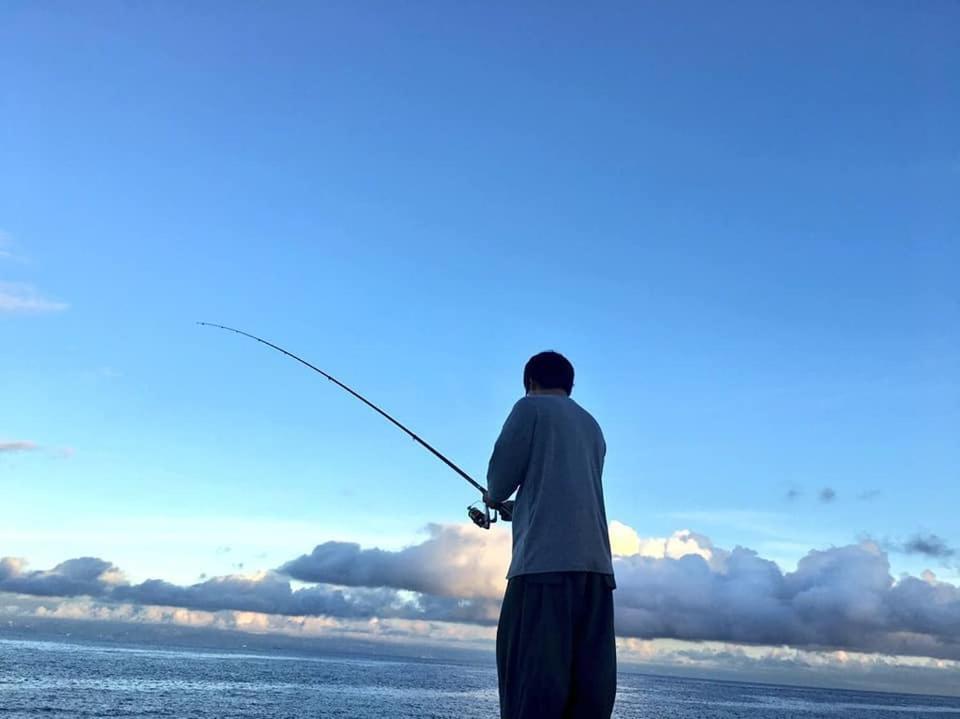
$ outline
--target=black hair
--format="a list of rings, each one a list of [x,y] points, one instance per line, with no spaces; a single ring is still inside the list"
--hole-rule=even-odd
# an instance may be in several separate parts
[[[562,355],[554,351],[545,351],[531,357],[524,369],[523,381],[525,390],[530,391],[531,382],[535,382],[543,389],[562,389],[568,396],[571,394],[574,382],[574,369],[571,363]]]

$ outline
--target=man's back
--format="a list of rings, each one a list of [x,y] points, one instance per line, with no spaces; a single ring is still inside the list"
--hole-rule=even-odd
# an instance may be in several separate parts
[[[517,490],[513,514],[513,556],[498,625],[496,647],[501,719],[608,719],[612,713],[616,689],[616,655],[613,596],[615,586],[602,488],[602,472],[606,449],[602,433],[595,419],[570,398],[574,381],[574,366],[563,356],[550,350],[533,356],[524,367],[525,396],[514,405],[495,445],[488,470],[487,504],[497,507]]]
[[[613,574],[602,487],[602,471],[606,447],[599,425],[589,413],[567,396],[556,394],[527,395],[516,403],[495,446],[488,472],[488,490],[491,501],[503,501],[519,486],[513,513],[513,557],[507,577],[565,570]]]

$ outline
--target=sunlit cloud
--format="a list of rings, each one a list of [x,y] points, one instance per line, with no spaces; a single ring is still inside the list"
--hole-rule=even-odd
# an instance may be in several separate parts
[[[609,530],[612,552],[617,557],[640,556],[658,559],[670,558],[677,559],[689,555],[698,555],[709,562],[714,558],[715,550],[708,538],[688,530],[680,530],[665,538],[643,538],[632,528],[616,520],[609,522]]]
[[[511,538],[507,531],[480,532],[471,526],[430,524],[427,528],[428,538],[421,543],[393,552],[376,549],[361,549],[357,543],[329,542],[317,546],[311,554],[304,555],[282,566],[280,572],[300,581],[371,587],[382,586],[447,597],[500,598],[505,588],[505,576],[510,558]]]

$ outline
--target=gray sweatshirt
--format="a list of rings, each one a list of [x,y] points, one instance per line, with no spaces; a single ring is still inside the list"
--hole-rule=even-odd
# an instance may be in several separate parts
[[[518,489],[512,521],[513,555],[507,578],[527,574],[563,571],[582,571],[613,574],[609,539],[602,487],[602,472],[606,448],[601,429],[594,418],[569,397],[554,395],[527,395],[516,403],[506,421],[494,448],[487,473],[488,493],[491,501],[503,501]]]

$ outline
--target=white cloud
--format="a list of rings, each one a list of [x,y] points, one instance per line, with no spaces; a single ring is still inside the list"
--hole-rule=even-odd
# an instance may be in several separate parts
[[[609,529],[612,551],[615,556],[624,557],[635,555],[657,559],[669,558],[676,559],[689,555],[700,556],[709,562],[714,558],[715,552],[711,542],[705,537],[685,529],[677,531],[667,538],[641,538],[634,529],[616,520],[609,522]]]
[[[30,314],[61,311],[69,308],[66,303],[52,300],[44,297],[32,286],[26,283],[0,282],[0,313],[17,314]]]
[[[1,230],[0,231],[0,260],[16,259],[12,249],[13,243],[12,238],[9,234]]]
[[[311,554],[302,556],[284,565],[280,571],[300,581],[326,583],[351,586],[388,587],[445,597],[500,598],[505,588],[505,576],[510,559],[511,539],[509,532],[498,528],[487,532],[478,531],[471,525],[432,525],[427,526],[428,540],[394,552],[377,549],[362,549],[357,543],[329,542],[317,546]]]

